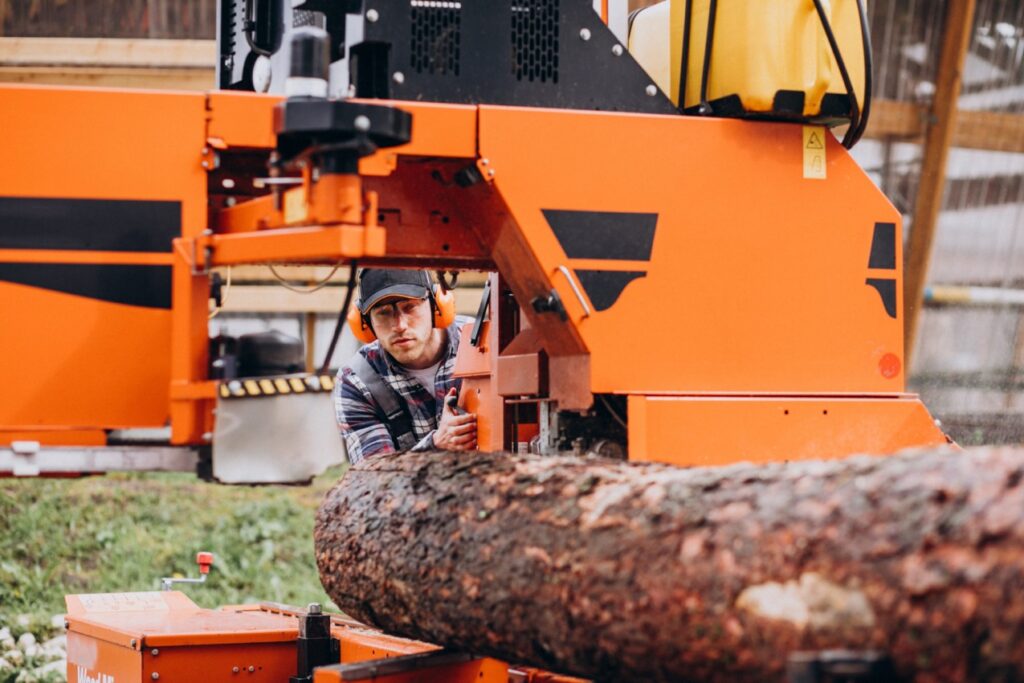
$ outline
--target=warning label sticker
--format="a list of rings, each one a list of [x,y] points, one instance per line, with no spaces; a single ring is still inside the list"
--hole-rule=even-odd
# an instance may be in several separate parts
[[[825,143],[827,132],[823,126],[803,126],[803,178],[808,179],[826,179],[826,147]]]

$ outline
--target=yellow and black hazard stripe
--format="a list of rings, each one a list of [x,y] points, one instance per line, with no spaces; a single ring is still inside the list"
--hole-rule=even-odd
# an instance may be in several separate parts
[[[328,393],[334,390],[335,379],[329,375],[305,375],[303,376],[271,377],[243,378],[221,381],[218,387],[219,396],[224,399],[228,399],[292,395],[312,393]]]

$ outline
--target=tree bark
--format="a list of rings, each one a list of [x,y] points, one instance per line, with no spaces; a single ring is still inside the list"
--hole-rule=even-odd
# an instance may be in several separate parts
[[[315,544],[321,579],[328,594],[347,613],[388,632],[510,661],[593,678],[662,681],[781,681],[789,652],[838,648],[882,650],[890,655],[901,678],[922,681],[1024,681],[1024,449],[927,450],[893,457],[691,469],[577,458],[428,453],[369,459],[353,468],[326,496],[316,519]]]

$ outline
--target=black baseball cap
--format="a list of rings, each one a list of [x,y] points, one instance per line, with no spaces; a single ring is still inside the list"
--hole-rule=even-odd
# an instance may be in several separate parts
[[[358,305],[360,312],[365,315],[376,305],[389,298],[426,299],[430,294],[430,277],[425,271],[419,270],[389,269],[363,269],[360,278],[360,298]]]

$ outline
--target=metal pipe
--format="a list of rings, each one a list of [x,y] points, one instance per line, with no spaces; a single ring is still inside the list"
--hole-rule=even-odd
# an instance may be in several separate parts
[[[924,301],[928,305],[991,306],[1024,307],[1024,290],[1018,289],[1008,289],[993,287],[930,285],[924,290]]]

